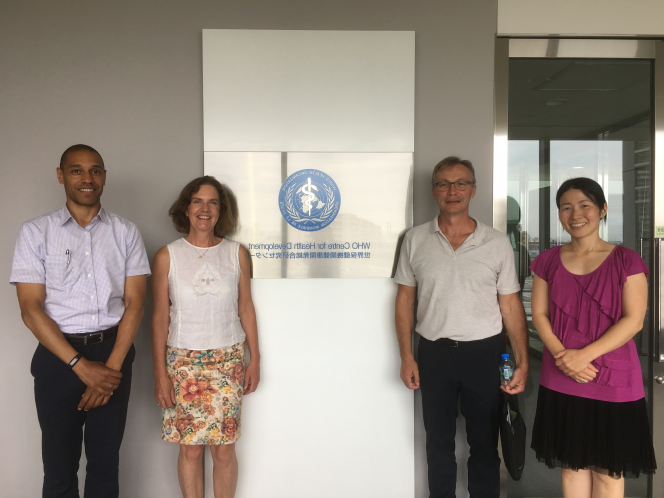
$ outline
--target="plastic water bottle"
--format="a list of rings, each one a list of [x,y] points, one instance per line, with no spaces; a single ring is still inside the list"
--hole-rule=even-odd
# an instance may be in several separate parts
[[[515,367],[515,363],[509,358],[509,354],[501,354],[501,359],[499,367],[501,382],[502,386],[507,386],[512,380],[514,373]]]

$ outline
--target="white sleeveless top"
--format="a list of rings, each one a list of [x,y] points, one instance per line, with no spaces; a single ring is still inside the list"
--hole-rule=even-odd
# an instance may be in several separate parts
[[[230,346],[245,340],[245,333],[241,325],[238,313],[238,288],[240,276],[239,255],[239,244],[224,238],[220,244],[209,248],[198,248],[182,238],[168,245],[170,260],[170,268],[168,273],[170,308],[170,322],[167,342],[169,346],[184,349],[197,350],[216,349]]]

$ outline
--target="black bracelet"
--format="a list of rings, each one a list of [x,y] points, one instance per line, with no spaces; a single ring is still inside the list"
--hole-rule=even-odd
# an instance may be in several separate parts
[[[68,364],[68,365],[71,370],[82,357],[82,355],[83,354],[79,353],[74,357],[72,359]]]

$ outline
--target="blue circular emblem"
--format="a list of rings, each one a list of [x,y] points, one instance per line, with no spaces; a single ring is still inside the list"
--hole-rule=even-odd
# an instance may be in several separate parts
[[[328,175],[321,171],[313,169],[306,169],[294,173],[285,180],[280,189],[279,196],[279,205],[282,216],[290,225],[299,230],[306,231],[316,231],[325,228],[335,219],[339,211],[341,200],[339,189],[335,181]]]

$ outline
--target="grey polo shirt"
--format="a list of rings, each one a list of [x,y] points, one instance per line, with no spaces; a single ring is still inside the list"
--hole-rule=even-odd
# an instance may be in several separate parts
[[[520,288],[515,270],[513,249],[506,235],[477,221],[476,229],[455,252],[438,225],[438,216],[430,222],[416,227],[406,232],[394,281],[400,284],[417,288],[418,301],[416,331],[429,340],[444,338],[462,341],[478,340],[496,335],[502,331],[502,320],[498,300],[498,294],[506,295],[518,292]]]

